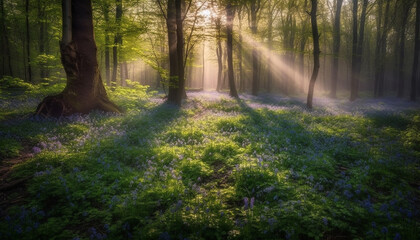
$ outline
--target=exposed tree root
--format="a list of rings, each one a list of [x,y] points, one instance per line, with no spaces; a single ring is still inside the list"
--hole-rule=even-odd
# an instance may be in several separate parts
[[[78,108],[69,102],[71,101],[64,98],[62,92],[61,94],[47,97],[39,104],[36,110],[35,115],[45,117],[49,117],[58,118],[71,115],[77,113],[87,113],[91,111],[96,109],[108,112],[122,113],[123,112],[117,105],[112,102],[106,97],[100,97],[85,104],[85,108],[80,108],[80,103]]]

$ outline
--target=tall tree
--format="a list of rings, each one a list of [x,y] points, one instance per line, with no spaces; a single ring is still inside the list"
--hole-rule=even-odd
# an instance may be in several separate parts
[[[314,63],[313,72],[310,81],[308,93],[307,98],[307,107],[312,110],[313,104],[313,96],[315,85],[315,84],[318,74],[320,66],[320,59],[319,61],[320,52],[319,35],[317,21],[317,14],[318,0],[311,0],[311,4],[312,4],[310,15],[311,19],[312,33],[313,39],[313,47]]]
[[[218,10],[217,12],[218,12],[215,20],[216,40],[216,52],[218,67],[217,81],[217,85],[216,89],[217,91],[221,91],[223,87],[222,75],[223,71],[223,59],[222,36],[222,30],[221,15]],[[214,8],[214,3],[212,2],[213,10]]]
[[[117,82],[118,62],[118,47],[121,45],[122,41],[122,37],[120,31],[121,22],[122,14],[122,0],[116,0],[116,16],[115,33],[113,49],[113,68],[111,84],[115,89]]]
[[[26,45],[27,63],[27,69],[28,77],[27,81],[32,82],[32,72],[31,63],[30,44],[30,35],[29,16],[29,0],[26,0],[25,3],[25,13],[26,31]]]
[[[252,34],[254,39],[253,38],[252,49],[252,73],[253,71],[252,80],[252,95],[258,95],[259,89],[259,55],[257,47],[256,41],[258,30],[258,22],[257,15],[260,9],[261,5],[261,0],[250,0],[250,25]]]
[[[169,85],[168,98],[168,102],[172,103],[176,103],[177,90],[178,86],[178,71],[177,50],[177,46],[176,23],[176,19],[175,0],[168,0],[167,3],[167,17],[166,17],[168,37],[169,57],[170,62]]]
[[[62,63],[67,76],[67,83],[65,89],[58,95],[46,97],[37,107],[36,114],[46,116],[59,117],[69,115],[75,113],[87,113],[94,109],[99,109],[104,111],[117,112],[121,111],[116,105],[109,100],[100,75],[96,56],[97,50],[94,38],[92,11],[92,5],[91,0],[62,0],[63,22],[63,35],[60,45]]]
[[[397,97],[401,98],[404,96],[405,80],[405,47],[406,31],[409,15],[413,2],[412,0],[402,0],[400,3],[399,7],[401,10],[401,14],[400,18],[401,20],[401,24],[400,26],[396,26],[398,30],[398,34],[397,36],[398,38],[397,42],[399,51],[397,59],[398,65],[398,74],[397,78],[398,80],[398,88]]]
[[[384,93],[385,67],[386,51],[388,31],[389,19],[390,0],[386,0],[385,14],[383,14],[382,4],[382,0],[379,0],[378,5],[378,25],[377,30],[378,28],[377,39],[376,57],[375,80],[374,93],[375,97],[382,97]],[[381,25],[382,19],[383,17],[383,25]]]
[[[230,96],[235,98],[239,98],[238,94],[236,89],[234,76],[233,61],[233,56],[232,52],[233,48],[233,22],[235,13],[231,2],[230,1],[227,3],[226,10],[226,25],[227,43],[227,47],[228,69],[228,74],[229,82]]]
[[[178,88],[178,92],[176,102],[178,105],[182,105],[181,104],[182,99],[188,97],[186,96],[185,87],[185,69],[184,60],[185,42],[184,37],[183,22],[186,16],[184,14],[183,7],[185,4],[184,0],[175,0],[176,16],[176,24],[177,46],[177,50],[178,72],[178,79],[179,83]]]
[[[411,85],[410,100],[415,102],[417,93],[416,85],[420,78],[418,66],[419,62],[420,48],[420,0],[416,0],[416,10],[415,31],[415,42],[414,57],[412,71],[411,81]]]
[[[358,0],[353,0],[353,9],[352,13],[353,25],[352,30],[353,34],[352,51],[352,65],[351,82],[351,86],[350,101],[354,101],[358,98],[359,90],[359,85],[361,68],[363,48],[364,34],[365,25],[367,9],[368,4],[368,0],[363,0],[361,16],[360,17],[360,29],[358,33]]]
[[[301,78],[301,90],[303,93],[304,89],[305,75],[304,73],[305,71],[304,66],[305,68],[305,62],[304,64],[305,58],[304,59],[305,54],[305,50],[306,44],[308,37],[307,31],[308,19],[307,15],[306,10],[308,6],[308,0],[305,0],[304,3],[303,7],[304,11],[303,10],[304,14],[302,18],[301,37],[300,41],[299,58],[299,71],[302,77]]]
[[[11,62],[10,43],[9,44],[8,30],[6,26],[6,21],[4,7],[4,0],[0,0],[0,7],[1,15],[0,24],[0,29],[2,33],[1,35],[2,45],[2,65],[3,63],[2,70],[3,68],[2,73],[3,75],[6,71],[5,72],[6,66],[6,60],[7,62],[8,75],[13,76],[13,74]]]
[[[335,12],[334,16],[333,33],[333,62],[331,76],[331,88],[330,97],[335,98],[336,98],[337,86],[338,78],[339,56],[340,47],[341,39],[341,11],[343,3],[343,0],[338,0],[336,1],[335,2]]]
[[[109,17],[110,5],[108,1],[106,1],[103,3],[102,10],[104,15],[105,25],[105,63],[106,81],[108,86],[112,85],[111,84],[111,79],[110,60],[110,40],[109,31],[110,19]]]

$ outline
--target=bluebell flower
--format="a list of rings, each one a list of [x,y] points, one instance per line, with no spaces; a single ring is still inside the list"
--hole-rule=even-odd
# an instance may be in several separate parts
[[[384,234],[388,233],[388,229],[385,227],[384,226],[381,230],[382,233]]]

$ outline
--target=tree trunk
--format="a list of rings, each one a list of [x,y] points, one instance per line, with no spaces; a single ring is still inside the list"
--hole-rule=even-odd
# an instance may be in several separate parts
[[[250,9],[251,21],[251,31],[254,38],[253,42],[252,51],[252,69],[253,73],[252,80],[252,95],[257,96],[259,91],[259,67],[258,69],[259,61],[258,52],[256,44],[257,30],[257,13],[259,9],[260,0],[252,0],[251,3]]]
[[[177,26],[176,30],[177,38],[177,59],[179,63],[178,64],[178,73],[179,85],[177,99],[177,105],[181,106],[181,103],[182,99],[187,97],[185,89],[185,77],[184,54],[184,42],[183,19],[183,0],[175,0],[176,16],[176,26]]]
[[[420,49],[420,0],[416,0],[416,12],[415,33],[415,42],[414,57],[412,70],[411,87],[410,100],[412,101],[416,101],[416,91],[417,93],[416,85],[419,78],[419,73],[418,68]]]
[[[75,113],[87,113],[94,109],[113,112],[122,112],[119,108],[109,100],[100,75],[96,56],[97,48],[94,40],[92,12],[92,5],[90,0],[63,0],[63,39],[61,42],[61,60],[67,76],[67,84],[63,92],[58,95],[46,97],[38,106],[36,112],[37,115],[56,117],[66,116]]]
[[[3,60],[3,69],[6,69],[5,65],[6,59],[7,57],[8,68],[7,66],[8,71],[8,75],[13,76],[13,73],[11,63],[11,56],[10,51],[8,34],[6,24],[6,20],[4,10],[4,1],[2,0],[0,2],[1,18],[2,18],[0,22],[1,26],[2,36],[2,46],[3,50],[2,54]],[[5,73],[5,70],[2,72]]]
[[[110,46],[109,27],[110,22],[109,17],[109,4],[107,3],[105,3],[103,7],[103,11],[105,20],[105,65],[106,78],[106,82],[108,86],[111,86],[111,79],[110,60]]]
[[[379,51],[378,56],[376,63],[377,65],[376,69],[377,73],[375,74],[377,85],[377,91],[375,97],[382,97],[384,93],[385,64],[387,40],[388,28],[389,16],[390,0],[385,0],[387,1],[384,18],[384,24],[381,28],[382,30],[379,43],[378,42],[379,47]],[[381,13],[382,12],[382,8],[380,8]]]
[[[269,5],[268,6],[269,11],[271,11],[268,17],[267,37],[268,44],[268,48],[267,67],[267,92],[271,93],[272,88],[272,58],[273,38],[272,34],[273,28],[273,18],[272,5],[272,1],[270,0],[268,2]]]
[[[360,19],[360,29],[358,34],[357,29],[357,20],[358,0],[353,0],[353,38],[352,71],[351,86],[351,90],[350,101],[355,101],[358,97],[359,87],[361,68],[363,48],[364,35],[364,31],[365,25],[368,0],[363,0],[362,11]]]
[[[343,2],[343,0],[337,0],[334,19],[333,32],[333,62],[331,76],[331,88],[330,97],[332,98],[336,98],[338,78],[339,56],[340,47],[341,39],[341,10]]]
[[[169,79],[168,102],[174,104],[178,104],[177,99],[178,88],[179,84],[178,79],[178,69],[177,46],[177,30],[176,19],[175,0],[167,0],[167,15],[166,22],[167,20],[168,38],[169,58],[170,68]]]
[[[311,14],[311,20],[314,49],[314,66],[312,75],[310,81],[307,100],[307,107],[312,110],[313,104],[313,96],[315,84],[318,74],[320,66],[320,62],[319,58],[320,54],[319,37],[317,22],[317,7],[318,1],[316,0],[311,0],[312,5]]]
[[[242,65],[243,65],[242,60],[242,45],[243,41],[242,32],[242,19],[241,12],[242,14],[242,10],[241,8],[238,12],[239,28],[239,43],[237,49],[238,53],[237,55],[238,59],[239,71],[239,79],[238,81],[240,86],[238,90],[242,92],[245,91],[245,84],[243,76],[243,72]]]
[[[216,51],[218,66],[217,85],[216,91],[221,91],[222,87],[222,81],[223,65],[223,61],[222,59],[223,55],[223,51],[221,41],[221,19],[219,15],[216,20],[216,22],[217,40],[216,38],[217,44]]]
[[[28,77],[27,81],[31,82],[32,84],[32,76],[31,63],[30,44],[30,39],[29,20],[29,0],[26,0],[25,5],[25,13],[26,31],[26,44],[27,62],[27,67]]]
[[[227,47],[228,69],[228,74],[229,82],[230,96],[235,98],[239,98],[238,94],[236,89],[234,76],[233,61],[233,56],[232,52],[233,46],[233,33],[232,35],[233,30],[234,10],[230,2],[228,2],[226,9],[226,18],[227,24],[226,22],[227,43]]]
[[[45,54],[45,13],[43,5],[41,0],[38,0],[37,4],[38,10],[38,14],[39,34],[39,54]],[[45,69],[45,65],[44,64],[40,64],[39,66],[40,70],[40,75],[41,81],[44,81],[46,77]]]
[[[301,92],[304,92],[305,87],[305,58],[304,58],[306,42],[307,42],[307,32],[306,34],[307,26],[307,19],[306,14],[302,23],[302,28],[300,45],[299,56],[299,71],[301,74]],[[308,0],[305,0],[304,3],[304,8],[303,6],[304,11],[306,11],[308,3]]]
[[[407,1],[403,1],[402,7],[403,9],[402,16],[402,23],[400,31],[399,40],[399,44],[398,71],[398,88],[397,97],[401,98],[404,96],[405,80],[405,73],[404,69],[405,65],[405,47],[406,29],[409,13],[411,8],[411,4]]]
[[[122,13],[122,0],[116,0],[116,27],[114,40],[113,53],[113,67],[112,78],[111,82],[113,88],[115,88],[117,84],[118,61],[118,47],[121,43],[122,39],[120,32],[121,21]]]

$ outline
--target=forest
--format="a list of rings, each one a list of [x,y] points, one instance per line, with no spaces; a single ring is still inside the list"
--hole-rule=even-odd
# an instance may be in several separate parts
[[[0,239],[256,239],[409,239],[420,240],[420,0],[0,0]]]

